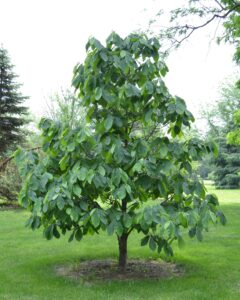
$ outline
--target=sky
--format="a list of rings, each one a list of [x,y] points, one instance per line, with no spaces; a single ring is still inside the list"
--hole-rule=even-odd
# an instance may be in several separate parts
[[[0,0],[1,15],[0,20],[0,42],[9,52],[12,62],[15,66],[15,71],[19,76],[19,82],[23,83],[22,92],[30,97],[27,103],[32,113],[38,118],[46,112],[47,107],[46,103],[52,94],[63,89],[71,86],[72,71],[74,66],[77,62],[83,62],[85,57],[85,45],[90,36],[94,36],[103,42],[111,32],[115,31],[123,37],[135,30],[146,27],[149,19],[160,9],[169,10],[179,5],[183,1],[179,0],[166,1],[162,0],[67,0]],[[198,32],[178,50],[172,53],[168,58],[167,63],[170,70],[166,78],[166,82],[172,94],[176,94],[185,99],[189,108],[198,119],[200,115],[198,110],[211,106],[219,98],[219,89],[226,80],[233,78],[236,71],[232,58],[234,50],[232,46],[224,45],[218,45],[213,41],[214,27],[210,30]],[[159,30],[156,25],[155,31]],[[199,122],[199,127],[203,123]],[[162,22],[166,21],[163,17]]]

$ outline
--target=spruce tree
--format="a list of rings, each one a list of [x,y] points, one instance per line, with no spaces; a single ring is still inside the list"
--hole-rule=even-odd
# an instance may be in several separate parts
[[[240,106],[240,91],[235,85],[229,84],[224,84],[220,92],[221,97],[217,103],[210,109],[204,112],[205,117],[208,122],[210,130],[208,132],[208,138],[213,139],[219,144],[219,156],[216,158],[212,157],[207,163],[206,159],[203,163],[208,166],[212,167],[215,186],[220,189],[231,189],[240,187],[240,177],[239,173],[240,169],[240,148],[236,146],[228,144],[227,139],[227,135],[228,133],[237,129],[237,124],[234,123],[234,113]]]
[[[29,98],[24,96],[20,91],[21,84],[17,83],[16,80],[18,77],[13,71],[14,65],[11,64],[11,61],[9,56],[8,51],[1,46],[0,49],[0,157],[4,155],[7,151],[13,149],[15,145],[23,141],[24,137],[24,133],[22,127],[27,122],[25,117],[27,113],[27,108],[23,106],[24,101]]]
[[[226,138],[225,136],[218,139],[219,147],[219,156],[213,159],[214,167],[214,179],[216,188],[223,189],[234,189],[240,187],[240,177],[239,173],[240,167],[240,148],[226,143]]]

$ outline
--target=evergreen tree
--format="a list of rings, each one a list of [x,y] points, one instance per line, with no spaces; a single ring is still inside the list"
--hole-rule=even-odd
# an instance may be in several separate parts
[[[21,127],[27,122],[25,116],[27,113],[27,108],[22,105],[28,97],[23,96],[20,90],[21,84],[16,82],[17,75],[13,71],[14,66],[11,63],[8,53],[8,51],[1,46],[0,49],[0,157],[5,155],[6,151],[13,149],[16,144],[24,140],[24,133]]]
[[[234,120],[234,113],[240,105],[240,91],[235,85],[227,84],[221,88],[221,99],[212,108],[204,112],[205,117],[208,122],[210,130],[208,132],[208,138],[213,139],[219,144],[219,156],[216,158],[211,158],[207,164],[207,161],[203,161],[203,165],[211,165],[213,169],[213,177],[215,184],[217,188],[240,188],[240,177],[239,173],[240,169],[240,148],[236,146],[228,144],[226,139],[228,132],[235,130],[237,126]]]
[[[214,178],[216,187],[222,189],[222,188],[227,189],[239,188],[240,186],[240,178],[239,174],[240,166],[240,149],[237,147],[230,145],[226,143],[226,137],[221,137],[223,138],[219,138],[219,155],[218,157],[213,159],[214,167]]]

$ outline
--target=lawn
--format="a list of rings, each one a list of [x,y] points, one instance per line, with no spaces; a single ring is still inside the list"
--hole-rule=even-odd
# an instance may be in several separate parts
[[[191,300],[218,299],[240,299],[240,190],[228,191],[213,190],[219,197],[228,220],[228,224],[224,227],[220,225],[212,228],[205,236],[204,240],[200,243],[195,240],[186,239],[186,245],[184,249],[175,248],[175,256],[173,260],[177,263],[184,265],[185,274],[180,277],[157,280],[127,281],[84,283],[67,278],[57,276],[55,270],[56,265],[63,265],[74,264],[81,260],[92,259],[117,258],[117,245],[115,237],[110,237],[104,234],[86,238],[80,243],[76,242],[68,243],[66,237],[59,240],[47,241],[43,239],[41,230],[33,232],[23,226],[28,214],[23,210],[16,210],[0,211],[0,299],[7,300],[44,300],[79,299],[110,300],[165,299]],[[138,258],[150,258],[158,259],[158,255],[150,251],[148,247],[139,246],[139,235],[135,234],[130,237],[129,244],[129,257]]]

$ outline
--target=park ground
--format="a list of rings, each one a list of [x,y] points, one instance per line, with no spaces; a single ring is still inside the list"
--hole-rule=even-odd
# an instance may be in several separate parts
[[[117,243],[115,237],[104,234],[86,238],[81,242],[67,243],[67,237],[56,240],[47,241],[43,238],[41,229],[34,232],[24,227],[28,212],[21,209],[0,210],[0,300],[7,300],[96,300],[138,300],[147,299],[156,300],[160,299],[167,300],[195,300],[216,299],[229,300],[240,299],[240,190],[215,190],[209,184],[208,189],[218,195],[223,210],[228,221],[226,226],[219,225],[210,227],[209,232],[205,233],[203,242],[198,242],[194,239],[186,238],[186,246],[182,249],[174,246],[175,256],[171,261],[184,268],[184,275],[158,279],[131,280],[119,281],[87,281],[77,280],[70,277],[59,276],[56,271],[57,266],[72,266],[83,260],[110,259],[117,259]],[[129,258],[159,260],[158,254],[153,252],[147,247],[140,247],[140,236],[133,234],[129,240]]]

